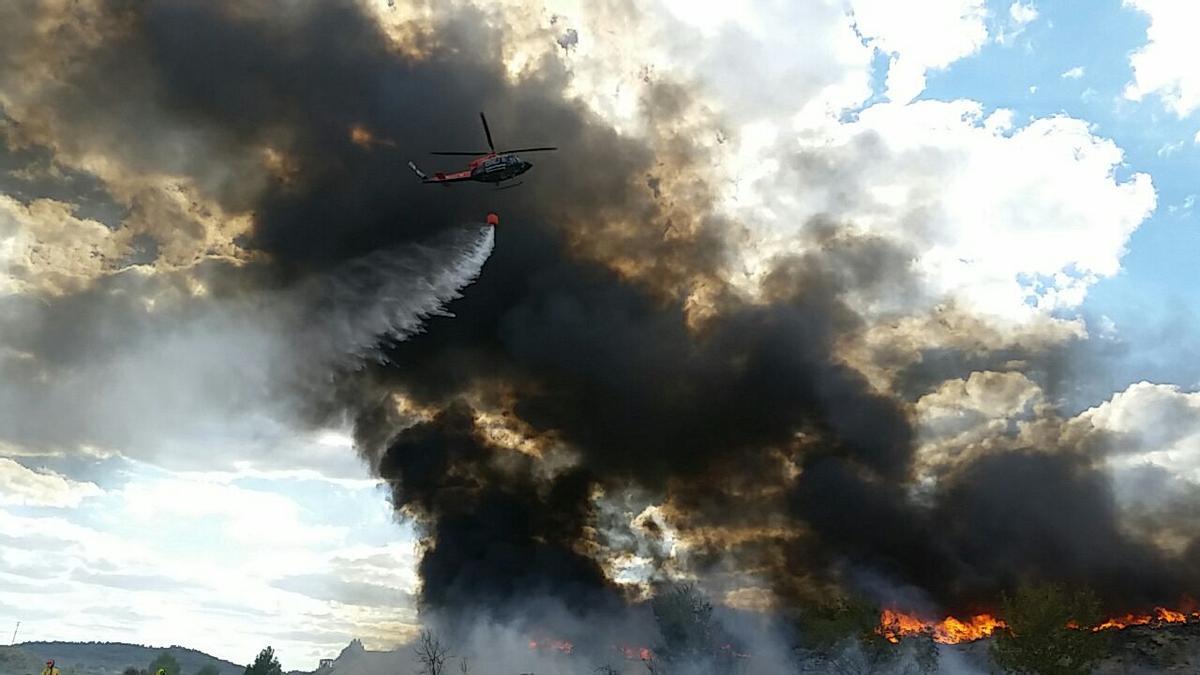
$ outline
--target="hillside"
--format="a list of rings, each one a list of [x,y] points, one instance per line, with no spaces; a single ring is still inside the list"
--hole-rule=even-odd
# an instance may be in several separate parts
[[[179,662],[182,675],[193,675],[205,665],[211,665],[217,668],[221,675],[240,675],[246,666],[232,663],[193,649],[177,646],[165,647],[152,647],[132,644],[103,642],[28,642],[17,645],[18,651],[34,658],[33,664],[38,668],[32,671],[4,670],[0,675],[37,675],[41,665],[47,659],[55,659],[64,675],[119,675],[130,666],[145,670],[160,652],[167,651]]]
[[[37,675],[42,667],[43,661],[37,656],[18,647],[2,646],[0,650],[0,675]]]

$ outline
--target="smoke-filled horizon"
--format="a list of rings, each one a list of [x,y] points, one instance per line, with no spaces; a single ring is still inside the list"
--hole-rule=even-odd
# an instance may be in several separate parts
[[[783,94],[770,81],[643,67],[633,93],[610,92],[601,65],[621,50],[580,53],[562,39],[569,17],[540,15],[521,3],[483,10],[468,4],[337,2],[28,3],[0,13],[0,104],[13,196],[2,196],[13,253],[1,302],[0,441],[67,452],[84,445],[168,455],[189,430],[250,429],[258,417],[309,431],[346,421],[363,462],[387,485],[392,507],[420,536],[418,607],[432,615],[526,622],[529,604],[548,601],[577,620],[611,611],[646,621],[638,604],[661,583],[693,579],[721,606],[786,615],[843,594],[934,613],[986,610],[1024,581],[1091,587],[1111,613],[1171,604],[1200,592],[1194,487],[1183,468],[1121,460],[1167,449],[1171,424],[1156,438],[1117,409],[1143,395],[1161,397],[1163,420],[1190,406],[1178,388],[1137,389],[1078,404],[1109,349],[1077,307],[1089,284],[1115,273],[1129,234],[1155,205],[1148,175],[1119,175],[1120,151],[1073,118],[1044,118],[1017,130],[1011,118],[957,102],[904,101],[889,76],[892,101],[845,119],[819,110],[840,87],[796,75],[796,91]],[[431,150],[480,146],[482,109],[500,146],[553,145],[515,190],[420,185],[404,165]],[[986,237],[1020,236],[1051,218],[1062,226],[1019,261],[992,259]],[[604,25],[679,27],[668,15],[614,3],[592,17]],[[1028,163],[957,188],[957,157],[977,151],[983,164]],[[1062,259],[1065,240],[1091,232],[1111,248]],[[728,145],[770,153],[770,173],[748,166]],[[765,117],[800,110],[793,125],[756,138]],[[1098,195],[1091,205],[1057,196],[1056,179]],[[985,218],[1026,208],[1031,212],[1008,232]],[[814,1],[809,21],[834,23],[844,14]],[[498,231],[472,226],[494,209],[503,219]],[[988,191],[1011,188],[1017,200],[1005,203]],[[862,7],[857,30],[872,31]]]

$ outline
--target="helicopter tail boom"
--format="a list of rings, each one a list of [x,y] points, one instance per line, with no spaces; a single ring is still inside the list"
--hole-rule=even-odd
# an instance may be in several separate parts
[[[413,161],[409,161],[408,164],[409,168],[421,179],[428,182],[429,178],[423,171],[421,171]]]

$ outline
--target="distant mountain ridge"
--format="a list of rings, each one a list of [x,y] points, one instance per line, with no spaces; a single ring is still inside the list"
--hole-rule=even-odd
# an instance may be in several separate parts
[[[353,639],[332,661],[310,674],[291,673],[287,675],[392,675],[398,673],[417,672],[419,665],[412,659],[412,649],[398,649],[390,651],[367,651],[360,639]]]
[[[174,645],[167,647],[157,647],[115,642],[27,642],[16,645],[21,651],[37,658],[38,664],[53,658],[65,675],[120,675],[126,668],[133,667],[144,670],[161,653],[165,651],[175,658],[180,665],[182,675],[194,675],[204,666],[211,665],[218,669],[221,675],[241,675],[246,666],[233,663],[190,648]],[[34,672],[3,674],[4,675],[39,675]]]
[[[197,650],[181,646],[157,647],[115,642],[69,642],[54,641],[21,643],[10,647],[0,647],[0,675],[38,675],[46,659],[54,659],[63,675],[120,675],[131,666],[143,670],[162,652],[169,652],[181,666],[181,675],[195,675],[203,666],[212,665],[223,675],[242,675],[247,666],[226,661]],[[414,661],[411,649],[404,648],[391,651],[369,651],[360,640],[354,639],[333,659],[326,660],[314,671],[289,670],[284,675],[392,675],[417,671],[419,665]]]

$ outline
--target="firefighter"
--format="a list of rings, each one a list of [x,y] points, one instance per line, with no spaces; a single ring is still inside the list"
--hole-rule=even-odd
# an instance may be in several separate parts
[[[45,668],[41,671],[41,675],[60,675],[60,670],[55,666],[55,662],[52,658],[46,662]]]

